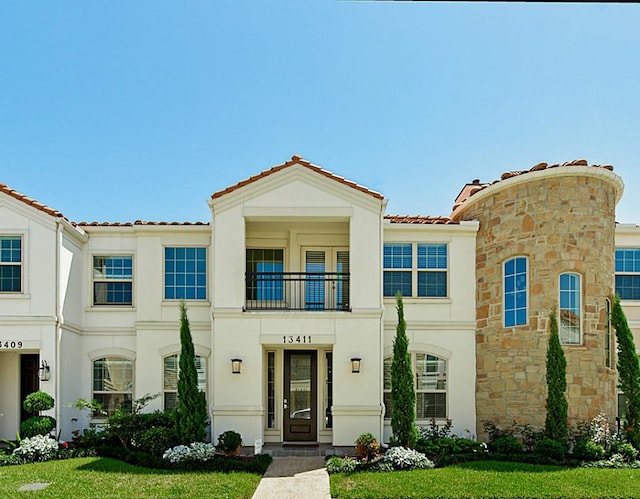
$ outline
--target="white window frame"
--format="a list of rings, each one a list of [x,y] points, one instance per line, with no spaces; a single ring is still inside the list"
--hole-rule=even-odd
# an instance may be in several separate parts
[[[414,388],[416,392],[416,401],[415,405],[417,421],[426,422],[432,419],[439,420],[446,420],[449,416],[449,388],[450,384],[448,380],[449,360],[433,353],[426,351],[410,351],[412,371],[414,378]],[[438,376],[435,377],[436,381],[436,388],[432,389],[418,389],[418,373],[417,368],[419,355],[436,357],[437,361],[429,360],[425,360],[425,362],[439,362],[443,366],[443,370],[438,370]],[[436,394],[443,393],[445,396],[445,416],[440,415],[435,417],[418,418],[418,393],[431,394]],[[390,399],[391,387],[391,378],[387,384],[384,374],[384,365],[383,367],[383,394],[389,394]],[[389,421],[391,418],[390,408],[385,407],[384,421]],[[393,355],[384,357],[383,362],[388,361],[393,361]],[[437,388],[437,383],[444,383],[444,388]],[[391,367],[391,362],[389,365],[389,374]]]
[[[191,302],[197,301],[202,302],[207,301],[208,297],[208,287],[209,271],[208,267],[209,263],[209,251],[207,246],[199,245],[191,245],[187,246],[183,245],[172,245],[168,244],[163,246],[163,300],[172,302],[184,300]],[[204,298],[189,298],[185,297],[181,298],[167,298],[167,284],[166,280],[167,276],[167,261],[166,250],[169,249],[174,249],[172,250],[182,249],[186,250],[191,249],[197,250],[200,249],[204,249],[205,259],[205,294]],[[192,286],[190,285],[185,285],[185,288],[192,287],[196,290],[201,287],[197,283]],[[197,280],[198,272],[196,268],[195,273],[184,271],[184,275],[194,274]],[[175,282],[172,286],[176,286]]]
[[[126,395],[129,395],[130,401],[133,404],[134,394],[135,372],[135,361],[129,358],[116,355],[105,355],[101,357],[93,359],[91,365],[91,387],[92,399],[96,400],[96,395],[124,395],[123,399],[126,400]],[[120,361],[130,362],[131,379],[129,384],[130,388],[129,390],[95,390],[95,383],[96,379],[95,374],[95,363],[103,360]],[[107,406],[103,407],[109,416],[116,410],[115,408],[111,409]],[[94,417],[102,417],[102,416],[94,413]]]
[[[444,300],[450,298],[451,293],[450,288],[450,270],[451,266],[450,251],[450,242],[446,241],[384,241],[383,246],[383,299],[392,299],[396,296],[384,295],[384,274],[387,272],[405,272],[411,275],[411,293],[408,297],[403,295],[403,298],[415,298],[423,300]],[[445,273],[446,277],[445,283],[446,291],[445,296],[435,296],[419,295],[418,276],[422,273],[437,273]],[[410,245],[411,249],[411,268],[389,267],[384,266],[384,247],[388,245]],[[446,268],[441,268],[419,267],[418,263],[419,259],[418,252],[420,246],[444,246],[446,249],[446,258],[447,264]]]
[[[91,303],[93,307],[120,307],[131,308],[134,304],[135,288],[134,290],[135,260],[134,255],[130,253],[116,253],[112,254],[106,253],[96,253],[91,256]],[[131,278],[113,278],[107,279],[106,277],[100,278],[95,275],[95,258],[131,258]],[[96,303],[96,291],[95,284],[102,283],[115,283],[120,282],[124,283],[129,282],[131,283],[131,303],[119,302],[114,302]]]
[[[561,345],[582,345],[583,303],[582,275],[576,272],[564,272],[558,275],[558,326],[560,341]],[[563,327],[563,310],[568,310],[570,313],[577,308],[578,312],[578,334],[577,341],[567,341],[566,334],[567,329]],[[577,293],[579,303],[577,307],[562,307],[562,293],[564,292]],[[578,289],[569,289],[563,290],[561,284],[562,276],[565,275],[577,277],[578,281]],[[575,329],[575,326],[567,326],[572,329]]]
[[[616,281],[619,276],[622,277],[627,276],[634,277],[640,279],[640,269],[630,270],[632,271],[619,270],[615,269],[616,263],[617,263],[615,254],[619,251],[633,251],[640,252],[640,247],[615,247],[614,254],[614,278]],[[640,298],[636,298],[622,297],[621,295],[620,299],[626,301],[631,301],[636,302],[640,300]],[[615,285],[615,290],[617,294],[618,291],[618,287],[619,286]]]
[[[180,353],[172,353],[174,354],[165,355],[162,359],[162,384],[163,388],[162,393],[162,401],[163,411],[171,410],[175,407],[167,408],[167,401],[166,394],[172,393],[176,393],[176,405],[178,402],[177,398],[178,386]],[[196,370],[198,377],[198,389],[206,395],[207,391],[207,378],[208,380],[207,358],[204,356],[196,354]],[[176,360],[175,389],[174,387],[167,388],[166,365],[166,360],[173,357],[177,358]],[[200,359],[201,366],[204,372],[198,371],[197,359]]]
[[[19,267],[20,275],[20,288],[17,292],[13,290],[9,291],[0,291],[0,294],[5,295],[17,295],[25,293],[24,263],[25,247],[25,238],[23,234],[0,234],[0,239],[20,239],[20,262],[8,262],[0,261],[0,266],[5,267]]]
[[[502,323],[504,328],[511,328],[515,327],[528,326],[529,322],[529,309],[530,287],[530,278],[529,257],[525,255],[515,255],[504,260],[502,266],[502,308],[503,312]],[[525,287],[525,322],[521,323],[517,323],[517,314],[514,319],[514,324],[507,325],[507,310],[506,267],[507,263],[514,260],[514,278],[517,274],[515,267],[517,264],[517,259],[525,259],[525,276],[526,280]],[[514,315],[518,309],[515,302],[516,298],[517,300],[515,287],[513,293],[514,295],[514,308],[508,310],[513,310]]]

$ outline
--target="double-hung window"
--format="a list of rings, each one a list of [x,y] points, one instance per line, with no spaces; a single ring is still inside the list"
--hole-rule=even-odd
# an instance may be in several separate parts
[[[564,273],[559,276],[560,303],[559,316],[559,330],[560,342],[563,344],[580,344],[581,318],[581,275],[573,273]]]
[[[164,296],[165,300],[206,300],[207,292],[207,260],[206,255],[207,251],[206,247],[165,247],[165,273]]]
[[[417,246],[417,255],[418,259],[417,264],[418,269],[417,276],[417,291],[419,297],[447,297],[447,244],[425,244],[419,243]]]
[[[527,257],[515,257],[504,262],[504,327],[512,327],[527,324]]]
[[[640,300],[640,248],[616,248],[615,253],[615,290],[621,300]]]
[[[412,369],[414,374],[416,395],[416,416],[417,420],[447,418],[447,361],[436,356],[423,352],[411,352]],[[391,367],[393,360],[391,356],[384,359],[384,388],[385,418],[390,419],[392,403],[391,394]]]
[[[0,236],[0,292],[7,293],[22,293],[22,240],[20,236]]]
[[[384,296],[394,296],[399,292],[405,297],[412,297],[412,243],[384,243],[383,263],[384,271],[383,280]]]
[[[177,392],[178,388],[179,368],[179,354],[174,354],[164,358],[163,382],[164,400],[164,411],[172,410],[177,407],[178,403]],[[204,393],[206,390],[206,359],[200,356],[195,356],[198,389]]]
[[[122,256],[93,256],[93,301],[94,305],[132,305],[132,281],[133,277],[132,260],[132,256],[128,255]]]

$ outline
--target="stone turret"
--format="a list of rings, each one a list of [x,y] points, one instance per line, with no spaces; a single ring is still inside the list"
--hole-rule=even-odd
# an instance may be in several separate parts
[[[559,276],[566,272],[578,277],[580,298],[576,313],[565,319],[566,324],[573,323],[576,334],[571,344],[562,345],[567,361],[569,419],[572,424],[589,419],[602,412],[610,416],[616,415],[616,380],[613,333],[608,328],[608,298],[614,291],[614,247],[615,207],[622,194],[623,183],[610,166],[589,166],[584,159],[560,165],[541,163],[526,171],[506,172],[499,181],[483,184],[476,180],[464,187],[458,197],[451,217],[455,220],[476,220],[480,222],[476,245],[476,274],[477,286],[476,337],[477,378],[476,393],[478,434],[483,435],[482,420],[491,420],[501,426],[508,426],[513,420],[539,428],[544,427],[546,395],[546,359],[549,315],[552,310],[558,311],[560,297]],[[525,257],[526,273],[526,318],[509,327],[505,326],[505,262],[516,257]]]

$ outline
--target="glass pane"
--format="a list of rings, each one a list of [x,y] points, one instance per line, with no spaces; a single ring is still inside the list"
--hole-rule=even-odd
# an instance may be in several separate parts
[[[275,428],[275,356],[275,352],[268,352],[267,355],[268,359],[267,360],[267,428]]]
[[[305,291],[305,308],[309,310],[323,310],[325,306],[325,255],[324,251],[306,251],[306,261],[305,272],[307,273]],[[314,273],[311,275],[308,273]]]
[[[290,357],[290,379],[289,392],[290,396],[289,405],[289,417],[292,419],[311,419],[311,356],[308,354],[292,354]]]

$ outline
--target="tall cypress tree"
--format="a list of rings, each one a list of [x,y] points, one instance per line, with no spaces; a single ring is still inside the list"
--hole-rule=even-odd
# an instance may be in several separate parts
[[[640,448],[640,365],[632,333],[630,329],[625,315],[620,304],[619,298],[616,294],[613,300],[613,305],[611,315],[611,323],[615,329],[618,348],[618,358],[617,362],[619,386],[625,396],[626,401],[623,413],[624,423],[624,429],[628,440],[635,448]]]
[[[180,303],[180,327],[181,351],[179,361],[178,392],[178,406],[175,412],[176,431],[180,442],[186,444],[204,440],[207,415],[207,411],[205,395],[198,388],[195,354],[185,303]]]
[[[550,314],[550,334],[549,338],[546,362],[547,393],[545,429],[545,436],[562,443],[566,444],[568,433],[568,424],[567,420],[568,410],[568,404],[565,393],[567,388],[566,377],[566,359],[560,343],[557,321],[555,311]]]
[[[406,447],[414,447],[416,442],[418,432],[415,424],[416,416],[415,407],[416,395],[410,355],[408,351],[408,339],[406,335],[406,325],[404,316],[402,296],[400,292],[396,295],[398,319],[397,331],[393,346],[393,359],[391,367],[391,397],[392,401],[391,420],[394,441],[398,445]]]

